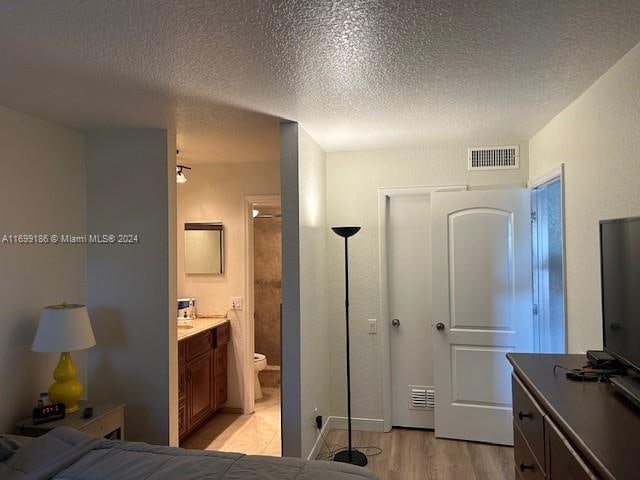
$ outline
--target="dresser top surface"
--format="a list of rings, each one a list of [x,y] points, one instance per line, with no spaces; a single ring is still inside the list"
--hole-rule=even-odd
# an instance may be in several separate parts
[[[638,464],[640,449],[640,409],[618,394],[610,384],[605,382],[580,382],[567,380],[564,370],[559,368],[554,372],[554,365],[569,368],[578,368],[584,366],[587,362],[585,355],[538,354],[513,354],[507,356],[514,367],[514,371],[554,422],[577,449],[605,479],[639,479]]]

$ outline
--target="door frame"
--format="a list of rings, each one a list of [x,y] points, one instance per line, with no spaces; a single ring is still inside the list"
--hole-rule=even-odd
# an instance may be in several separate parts
[[[243,195],[244,250],[245,256],[244,303],[244,315],[243,330],[246,334],[243,343],[245,352],[244,361],[241,367],[243,388],[242,393],[242,410],[244,415],[252,414],[255,410],[254,360],[255,344],[255,321],[252,313],[254,309],[254,266],[253,245],[254,241],[253,212],[254,207],[276,206],[281,207],[281,195],[266,195]]]
[[[567,279],[566,256],[566,229],[565,206],[565,165],[562,161],[558,166],[527,182],[527,186],[531,191],[548,183],[558,180],[560,181],[561,199],[561,213],[562,235],[562,261],[564,308],[563,314],[564,330],[565,334],[564,343],[564,353],[568,352],[569,341],[568,328],[567,295]]]
[[[388,251],[386,234],[387,228],[387,219],[389,207],[389,200],[393,197],[428,195],[438,191],[463,191],[468,190],[468,185],[438,185],[436,186],[418,186],[387,188],[383,187],[378,188],[378,228],[379,250],[379,290],[380,294],[379,311],[379,322],[382,346],[382,394],[383,416],[383,430],[388,433],[392,427],[391,372],[390,329],[389,295],[388,278],[388,268],[387,255]]]

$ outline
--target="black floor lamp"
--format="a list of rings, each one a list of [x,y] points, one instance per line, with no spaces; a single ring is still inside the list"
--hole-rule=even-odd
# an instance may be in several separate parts
[[[350,347],[349,324],[349,276],[348,253],[348,238],[356,234],[360,229],[360,227],[354,226],[346,226],[344,227],[332,227],[333,232],[344,238],[345,246],[345,306],[346,328],[346,362],[348,414],[348,448],[336,453],[333,459],[335,461],[353,464],[354,465],[363,466],[367,465],[367,457],[360,451],[353,449],[352,442],[352,427],[351,404],[350,365]]]

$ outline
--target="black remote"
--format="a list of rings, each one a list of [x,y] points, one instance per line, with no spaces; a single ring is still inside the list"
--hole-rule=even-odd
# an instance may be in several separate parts
[[[86,407],[83,412],[83,418],[87,419],[92,417],[93,415],[93,407]]]

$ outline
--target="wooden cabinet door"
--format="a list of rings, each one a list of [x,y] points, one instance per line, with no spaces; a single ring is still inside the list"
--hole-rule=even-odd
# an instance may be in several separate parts
[[[178,418],[179,422],[179,437],[181,440],[187,432],[187,418],[186,405],[183,403],[179,403],[179,414]]]
[[[214,354],[212,350],[209,354],[202,355],[190,362],[187,367],[187,402],[188,430],[212,414],[215,409],[215,394],[213,382],[214,376]]]

